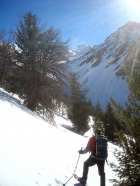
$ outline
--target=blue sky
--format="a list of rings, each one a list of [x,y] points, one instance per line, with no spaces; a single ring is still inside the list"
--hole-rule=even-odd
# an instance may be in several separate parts
[[[140,12],[137,7],[140,7],[140,0],[0,0],[0,29],[10,30],[11,28],[15,29],[18,20],[18,16],[23,14],[28,11],[32,11],[40,19],[42,24],[46,23],[50,26],[53,25],[55,29],[59,28],[62,32],[62,38],[64,41],[71,38],[70,47],[71,48],[77,47],[79,44],[92,45],[96,45],[102,43],[110,34],[114,32],[120,27],[125,24],[129,21],[135,21],[140,22]]]

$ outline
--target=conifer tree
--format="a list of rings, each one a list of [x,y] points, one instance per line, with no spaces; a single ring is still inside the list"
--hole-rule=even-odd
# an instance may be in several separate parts
[[[90,113],[90,116],[93,116],[95,111],[94,106],[93,106],[90,98],[89,97],[88,104],[89,109]]]
[[[93,115],[93,120],[94,122],[93,129],[95,133],[96,129],[99,129],[99,127],[102,131],[102,133],[105,133],[105,129],[103,121],[104,119],[104,114],[99,101],[98,101],[94,108]]]
[[[105,130],[104,123],[102,121],[98,120],[97,121],[95,117],[94,119],[94,123],[93,127],[94,135],[99,128],[102,132],[102,135],[105,135]]]
[[[72,73],[71,76],[71,97],[71,105],[69,109],[68,110],[68,116],[70,120],[71,120],[73,124],[74,130],[75,131],[78,133],[83,135],[89,128],[88,121],[90,113],[90,111],[88,103],[86,98],[86,94],[87,90],[86,89],[82,89],[82,86],[78,83],[76,74]]]
[[[68,54],[68,42],[63,42],[61,38],[61,34],[60,30],[56,30],[52,27],[47,29],[46,26],[40,26],[37,16],[31,13],[32,12],[28,12],[23,15],[19,21],[16,32],[16,37],[15,39],[18,50],[16,50],[16,58],[17,62],[18,70],[15,75],[18,80],[15,85],[19,97],[23,99],[29,109],[36,111],[40,113],[45,114],[49,117],[53,117],[53,111],[55,107],[57,101],[57,104],[61,103],[63,99],[63,90],[65,83],[66,75],[66,71],[65,64],[61,62],[68,58],[67,52]]]
[[[120,126],[119,128],[119,122],[115,117],[113,111],[113,110],[110,103],[108,103],[106,107],[106,110],[104,114],[104,121],[103,119],[105,130],[105,134],[108,138],[108,140],[115,142],[117,140],[116,137],[116,133],[118,129],[119,131]]]
[[[13,73],[12,67],[14,66],[14,61],[13,63],[14,55],[14,48],[11,43],[11,39],[9,37],[6,41],[4,38],[6,36],[7,36],[5,31],[1,31],[0,34],[0,86],[7,90],[9,89],[10,83],[9,83],[12,77]]]
[[[99,121],[103,121],[103,116],[104,118],[103,114],[104,116],[103,111],[101,107],[100,102],[98,101],[95,107],[94,111],[94,115],[95,119]]]
[[[138,50],[136,58],[134,62],[133,63],[132,68],[127,68],[129,67],[125,66],[128,77],[127,81],[130,92],[128,99],[128,102],[126,103],[126,107],[124,110],[112,100],[111,102],[114,108],[116,116],[119,118],[123,127],[119,132],[118,130],[118,141],[119,145],[122,149],[122,150],[114,152],[118,160],[119,164],[120,165],[116,165],[112,163],[111,165],[115,171],[116,171],[119,178],[119,180],[113,179],[115,180],[112,180],[115,186],[127,186],[125,185],[132,186],[136,186],[140,185],[140,88],[139,84],[140,80],[140,50]]]

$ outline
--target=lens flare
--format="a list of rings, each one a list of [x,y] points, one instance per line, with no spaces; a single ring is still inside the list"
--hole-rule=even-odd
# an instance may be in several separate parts
[[[134,14],[136,14],[140,15],[140,0],[125,0],[125,4],[129,9],[130,7],[131,12],[132,10]]]

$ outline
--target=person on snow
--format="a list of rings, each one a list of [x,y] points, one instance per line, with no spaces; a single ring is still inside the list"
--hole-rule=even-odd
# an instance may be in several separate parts
[[[89,139],[89,140],[87,144],[87,145],[84,150],[78,150],[79,154],[84,154],[88,152],[91,152],[90,156],[84,163],[83,169],[83,173],[82,177],[78,178],[78,181],[83,184],[85,184],[87,180],[88,173],[89,167],[96,165],[97,165],[98,169],[98,171],[100,178],[100,186],[105,186],[105,174],[104,170],[105,160],[100,160],[96,158],[96,139],[94,135]],[[95,134],[97,135],[101,135],[102,133],[100,129],[99,129],[97,130],[96,130]]]

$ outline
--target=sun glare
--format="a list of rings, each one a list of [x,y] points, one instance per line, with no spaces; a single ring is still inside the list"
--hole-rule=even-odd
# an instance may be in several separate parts
[[[127,7],[128,6],[131,10],[132,12],[133,10],[133,13],[140,15],[140,0],[126,0],[125,2]]]

